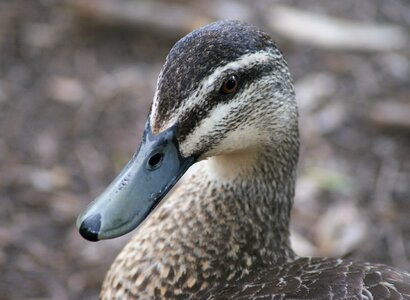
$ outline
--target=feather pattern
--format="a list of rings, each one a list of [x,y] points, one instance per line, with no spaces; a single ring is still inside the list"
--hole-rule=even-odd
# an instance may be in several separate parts
[[[258,299],[262,300],[281,299],[321,299],[325,300],[340,299],[364,300],[377,299],[410,299],[410,275],[384,265],[355,262],[349,260],[318,258],[299,258],[291,262],[282,265],[255,271],[238,281],[217,286],[211,289],[205,298],[209,300],[224,299]]]

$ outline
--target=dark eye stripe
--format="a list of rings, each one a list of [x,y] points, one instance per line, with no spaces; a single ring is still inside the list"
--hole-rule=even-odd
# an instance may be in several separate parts
[[[185,139],[185,137],[189,135],[204,118],[208,117],[213,108],[219,104],[229,102],[237,94],[255,81],[260,79],[265,76],[271,75],[271,73],[274,69],[274,63],[267,63],[263,64],[257,64],[248,69],[238,70],[237,75],[240,80],[238,80],[238,84],[235,93],[221,95],[219,87],[212,92],[208,94],[205,100],[195,105],[188,111],[184,112],[183,117],[180,121],[179,126],[179,134],[181,141]]]

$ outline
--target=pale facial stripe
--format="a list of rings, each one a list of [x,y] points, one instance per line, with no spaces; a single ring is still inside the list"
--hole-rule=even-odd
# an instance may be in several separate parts
[[[210,112],[211,118],[203,118],[200,122],[184,141],[180,146],[181,153],[184,155],[191,153],[196,149],[198,149],[202,143],[201,139],[213,132],[219,131],[226,126],[226,121],[233,112],[242,111],[247,102],[247,97],[242,94],[229,102],[217,104]],[[249,146],[258,144],[260,138],[259,134],[250,127],[243,123],[241,123],[236,129],[231,132],[229,136],[224,138],[219,146],[226,150],[230,148],[234,149],[241,145],[241,148],[245,148]],[[252,94],[257,85],[250,84],[246,92],[247,93]],[[218,147],[214,149],[214,153],[209,153],[207,154],[217,155]],[[245,140],[241,139],[244,135],[245,133],[249,138]]]
[[[240,69],[250,69],[256,65],[260,65],[279,55],[271,51],[263,51],[254,53],[246,54],[234,61],[220,67],[216,68],[214,72],[208,76],[204,78],[198,86],[198,89],[192,92],[188,99],[187,98],[177,110],[172,113],[172,118],[164,124],[162,130],[168,128],[176,123],[184,112],[191,110],[193,107],[201,105],[206,99],[206,95],[211,91],[215,89],[215,82],[217,82],[221,75],[230,69],[234,72]],[[158,88],[154,97],[151,116],[151,125],[156,120],[158,108]]]

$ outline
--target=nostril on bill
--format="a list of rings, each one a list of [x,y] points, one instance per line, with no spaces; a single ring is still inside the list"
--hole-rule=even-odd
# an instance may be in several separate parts
[[[163,153],[159,152],[158,152],[154,154],[149,158],[147,165],[148,163],[148,168],[151,170],[153,170],[157,168],[161,165],[163,158]]]

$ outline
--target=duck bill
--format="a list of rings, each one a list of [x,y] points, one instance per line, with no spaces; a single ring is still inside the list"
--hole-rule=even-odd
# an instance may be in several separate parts
[[[167,193],[194,162],[195,158],[191,157],[185,158],[181,156],[176,136],[177,127],[173,127],[157,135],[152,135],[150,123],[147,121],[142,142],[139,149],[117,177],[99,197],[95,199],[77,219],[77,226],[81,235],[86,239],[92,241],[114,238],[125,234],[136,228],[160,202]]]

